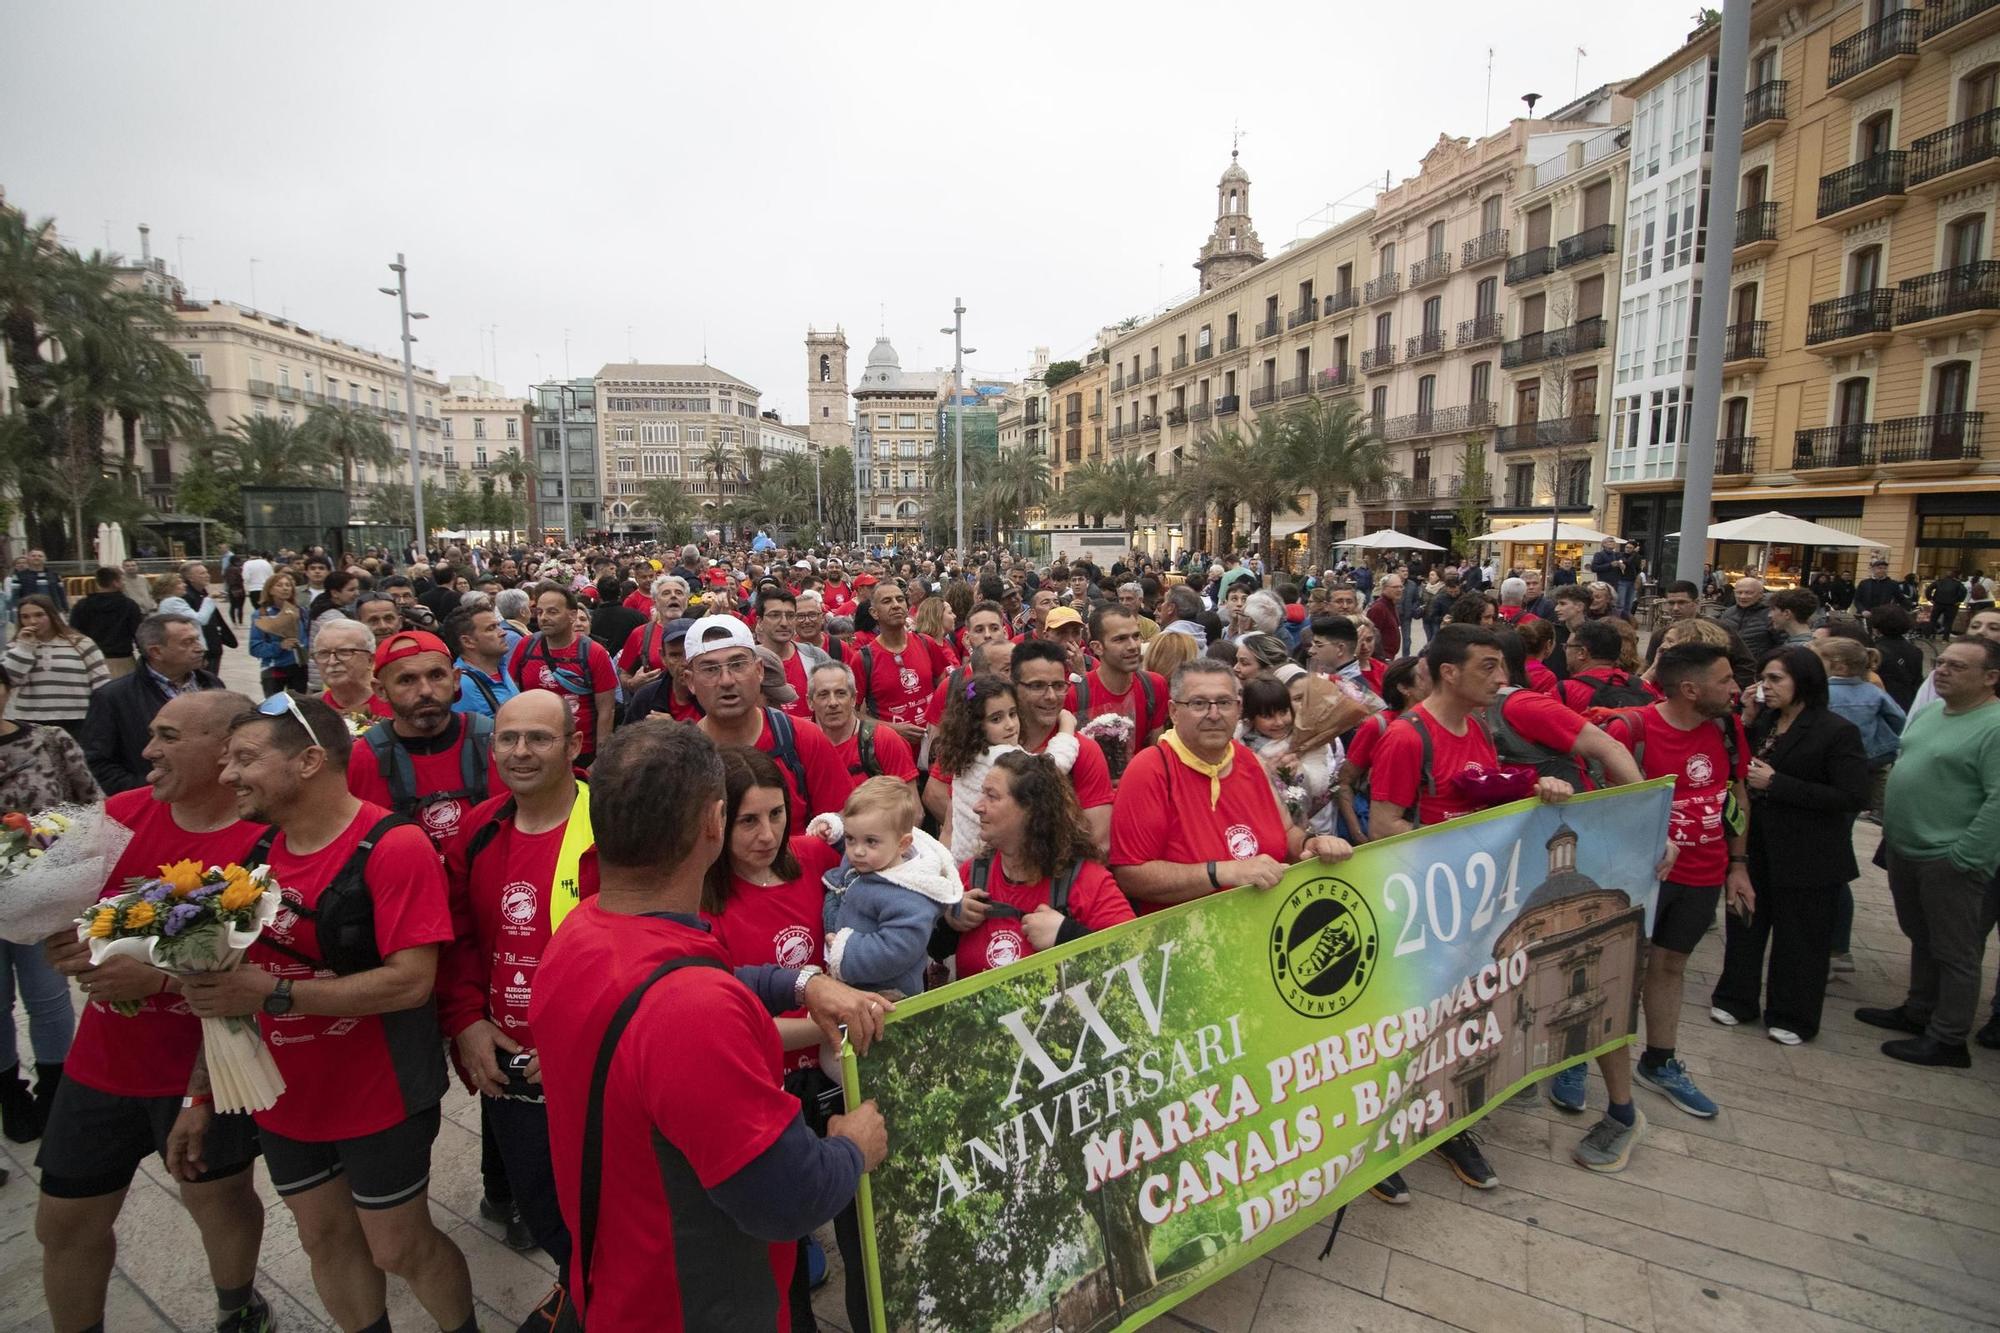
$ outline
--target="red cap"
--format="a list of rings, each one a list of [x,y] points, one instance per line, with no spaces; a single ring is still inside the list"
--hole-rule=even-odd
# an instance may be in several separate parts
[[[863,574],[852,580],[851,586],[857,588],[877,585],[878,581],[873,575]]]
[[[378,645],[374,661],[374,668],[379,674],[387,665],[404,658],[424,653],[438,653],[449,662],[452,658],[451,652],[437,635],[421,630],[397,631]]]

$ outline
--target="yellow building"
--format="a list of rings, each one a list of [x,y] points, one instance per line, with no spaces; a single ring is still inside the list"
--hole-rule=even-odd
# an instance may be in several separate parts
[[[1049,404],[1049,449],[1051,490],[1058,497],[1065,488],[1071,471],[1088,462],[1105,462],[1110,363],[1102,335],[1098,344],[1083,357],[1081,372],[1047,392]],[[1059,519],[1065,518],[1058,504],[1052,503],[1045,512]],[[1065,516],[1074,522],[1074,514]]]
[[[1753,12],[1744,140],[1716,465],[1715,520],[1777,509],[1886,543],[1894,574],[2000,566],[2000,465],[1983,450],[1984,408],[2000,401],[2000,377],[1982,377],[1984,331],[2000,322],[2000,263],[1990,258],[2000,184],[2000,6],[1961,0],[1895,10],[1860,0],[1757,4]],[[1704,115],[1720,32],[1713,24],[1631,84],[1636,113],[1609,462],[1620,531],[1643,539],[1655,561],[1670,562],[1682,467],[1699,251],[1699,181],[1707,166]],[[1855,574],[1853,550],[1776,547],[1767,554],[1771,577],[1786,583],[1827,567]],[[1722,543],[1709,554],[1722,569],[1746,569],[1752,548]]]

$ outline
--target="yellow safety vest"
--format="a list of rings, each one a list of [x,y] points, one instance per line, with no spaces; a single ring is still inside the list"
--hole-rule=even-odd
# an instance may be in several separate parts
[[[580,867],[583,855],[595,845],[589,810],[589,787],[580,780],[576,785],[577,792],[559,849],[549,907],[551,930],[559,928],[565,917],[581,900]]]

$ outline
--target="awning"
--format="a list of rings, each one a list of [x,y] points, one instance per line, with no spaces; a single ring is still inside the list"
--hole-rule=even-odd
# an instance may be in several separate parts
[[[1311,526],[1313,521],[1310,517],[1299,516],[1273,518],[1270,535],[1273,540],[1278,538],[1290,536]]]

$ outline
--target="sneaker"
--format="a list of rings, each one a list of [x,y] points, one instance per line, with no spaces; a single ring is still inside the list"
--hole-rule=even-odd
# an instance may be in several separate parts
[[[1798,1033],[1786,1028],[1773,1026],[1767,1028],[1767,1035],[1774,1041],[1787,1046],[1797,1046],[1803,1043],[1803,1039]]]
[[[1411,1193],[1398,1171],[1389,1175],[1369,1188],[1370,1193],[1377,1199],[1384,1203],[1394,1205],[1405,1205],[1411,1202]]]
[[[1558,1072],[1548,1081],[1548,1097],[1551,1104],[1561,1111],[1574,1114],[1586,1111],[1587,1067],[1581,1063]]]
[[[1719,1107],[1695,1085],[1682,1062],[1677,1059],[1671,1059],[1655,1067],[1649,1067],[1642,1061],[1635,1066],[1635,1077],[1666,1097],[1682,1110],[1699,1118],[1714,1118]]]
[[[1487,1190],[1497,1188],[1498,1182],[1496,1174],[1479,1149],[1481,1140],[1468,1129],[1441,1143],[1436,1151],[1447,1163],[1454,1175],[1463,1183],[1476,1189]]]
[[[219,1318],[216,1325],[217,1333],[272,1333],[278,1326],[265,1299],[253,1290],[250,1302],[245,1306]]]
[[[1840,952],[1830,955],[1830,972],[1836,974],[1855,972],[1855,965],[1851,952]]]
[[[519,1212],[518,1207],[513,1202],[501,1203],[488,1196],[482,1196],[479,1207],[481,1218],[500,1224],[503,1229],[503,1243],[516,1252],[525,1253],[534,1250],[537,1246],[532,1234]]]
[[[827,1258],[823,1247],[815,1237],[809,1235],[805,1240],[809,1290],[817,1290],[827,1282],[829,1275]]]
[[[1627,1165],[1632,1149],[1642,1135],[1647,1123],[1642,1111],[1634,1106],[1634,1124],[1626,1126],[1606,1113],[1584,1137],[1573,1151],[1573,1160],[1587,1169],[1608,1173],[1621,1172]]]
[[[1712,1006],[1710,1010],[1710,1017],[1713,1022],[1728,1027],[1735,1027],[1740,1025],[1741,1021],[1735,1014],[1719,1006]]]
[[[1855,1010],[1855,1018],[1865,1024],[1915,1035],[1923,1035],[1927,1029],[1927,1023],[1911,1015],[1905,1005],[1892,1008],[1863,1008]]]
[[[2000,1050],[2000,1014],[1996,1014],[1974,1034],[1974,1039],[1979,1045],[1988,1049]]]

